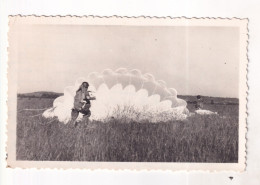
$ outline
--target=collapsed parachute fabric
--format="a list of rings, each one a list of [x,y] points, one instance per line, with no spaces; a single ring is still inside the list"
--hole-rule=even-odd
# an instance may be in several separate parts
[[[125,118],[137,121],[147,120],[151,122],[159,122],[171,120],[181,120],[186,118],[188,111],[186,107],[187,103],[184,100],[177,98],[177,91],[173,88],[168,88],[163,80],[156,80],[152,74],[142,74],[138,69],[128,70],[124,68],[120,68],[114,71],[110,69],[106,69],[101,73],[94,72],[89,74],[87,78],[79,78],[76,82],[74,86],[69,86],[65,88],[64,95],[55,99],[53,103],[53,107],[47,110],[42,115],[47,118],[57,117],[61,122],[68,123],[71,118],[71,110],[73,107],[74,98],[76,91],[83,82],[86,81],[90,84],[89,90],[95,92],[96,100],[91,102],[91,120],[97,120],[104,121],[110,118]]]

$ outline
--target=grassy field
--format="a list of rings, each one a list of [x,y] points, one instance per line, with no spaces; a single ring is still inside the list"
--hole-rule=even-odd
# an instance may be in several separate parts
[[[215,99],[218,103],[204,105],[205,109],[218,112],[220,115],[207,115],[209,116],[195,115],[190,117],[184,121],[171,121],[164,123],[141,123],[135,122],[125,123],[120,120],[112,119],[106,123],[94,121],[88,123],[84,121],[76,127],[72,124],[64,124],[57,121],[49,122],[50,120],[35,115],[42,113],[44,111],[20,111],[24,109],[32,109],[47,108],[52,106],[53,99],[41,98],[18,98],[17,141],[17,160],[64,161],[113,161],[168,162],[215,162],[217,163],[238,162],[238,104],[223,104],[224,99]],[[191,102],[187,107],[191,112],[194,111],[194,106]]]

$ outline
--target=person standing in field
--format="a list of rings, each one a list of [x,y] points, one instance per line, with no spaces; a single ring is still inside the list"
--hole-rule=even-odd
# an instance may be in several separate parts
[[[195,106],[196,110],[199,110],[203,108],[203,100],[201,96],[199,94],[197,97],[197,101],[195,102]]]
[[[78,90],[77,89],[76,94],[74,97],[74,106],[71,113],[71,120],[75,123],[78,117],[79,113],[82,113],[84,117],[90,117],[91,113],[90,109],[91,105],[91,104],[90,100],[94,100],[96,99],[95,97],[91,97],[88,90],[89,85],[88,82],[83,82],[80,86]]]

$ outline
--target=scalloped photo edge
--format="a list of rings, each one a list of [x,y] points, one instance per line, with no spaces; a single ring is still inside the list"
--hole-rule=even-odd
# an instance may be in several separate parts
[[[246,167],[246,143],[247,121],[247,93],[248,89],[247,82],[247,72],[248,58],[247,54],[248,42],[248,19],[244,18],[211,18],[205,17],[201,18],[171,17],[148,17],[144,16],[136,17],[131,17],[111,16],[107,17],[93,16],[37,16],[33,15],[27,16],[13,15],[9,17],[9,27],[8,40],[9,44],[8,51],[8,100],[7,104],[8,108],[7,133],[8,139],[6,144],[7,164],[7,168],[35,168],[39,169],[43,168],[58,169],[100,169],[123,170],[127,169],[132,170],[171,170],[175,171],[180,170],[185,171],[200,170],[213,172],[216,171],[244,171]],[[239,83],[238,85],[238,118],[239,122],[238,127],[238,145],[237,162],[197,162],[189,161],[185,162],[159,161],[146,162],[150,160],[134,161],[129,161],[123,160],[122,162],[113,160],[109,161],[77,160],[49,160],[48,156],[45,161],[41,158],[33,159],[33,153],[26,149],[32,142],[22,140],[24,147],[24,154],[31,157],[17,157],[17,152],[21,152],[17,148],[17,134],[28,135],[25,130],[19,134],[17,130],[18,114],[21,114],[18,108],[19,90],[22,83],[20,77],[24,75],[29,75],[36,68],[37,64],[30,63],[31,68],[20,67],[23,65],[19,60],[34,58],[41,56],[46,56],[46,53],[42,53],[38,49],[38,45],[33,48],[29,46],[24,47],[20,44],[26,44],[26,40],[22,38],[25,34],[28,27],[33,27],[40,31],[35,33],[40,38],[43,31],[39,30],[48,25],[54,34],[56,26],[61,26],[59,29],[76,28],[74,31],[83,26],[99,27],[100,32],[105,33],[104,29],[109,29],[109,27],[124,27],[123,33],[127,32],[127,28],[139,27],[134,34],[138,35],[138,30],[149,27],[149,29],[165,28],[188,29],[192,27],[197,28],[209,27],[213,29],[217,27],[222,28],[235,28],[239,30],[239,39],[237,47],[239,52],[235,56],[238,62],[237,70]],[[51,41],[52,46],[45,46],[53,49],[56,42],[62,42],[53,35]],[[82,50],[79,45],[72,45],[73,51]],[[70,38],[65,36],[69,32],[63,31],[64,37],[59,38],[66,38],[66,41],[70,42]],[[32,52],[34,56],[26,56],[27,49]],[[26,121],[31,114],[24,114]],[[74,85],[75,79],[66,85]],[[196,116],[191,110],[188,116]],[[59,50],[63,50],[63,45],[60,44]],[[55,83],[52,78],[46,81]],[[31,76],[31,78],[38,80],[36,76]],[[189,44],[188,38],[185,45]],[[41,142],[35,141],[35,145]],[[114,46],[110,46],[112,51]],[[119,55],[119,53],[114,53],[114,55]],[[127,40],[125,43],[130,44]],[[157,29],[157,33],[161,32]],[[50,37],[46,40],[50,41]],[[58,53],[59,57],[62,53]],[[96,106],[94,102],[92,106]],[[41,127],[45,127],[42,123]],[[228,88],[224,85],[223,88]],[[57,125],[62,124],[57,122]],[[83,125],[82,129],[86,128]],[[82,127],[77,127],[78,130]],[[137,40],[132,42],[139,42]],[[32,41],[28,42],[29,45]],[[47,76],[50,75],[46,72]],[[129,52],[124,50],[123,52]],[[33,124],[28,125],[33,126]]]

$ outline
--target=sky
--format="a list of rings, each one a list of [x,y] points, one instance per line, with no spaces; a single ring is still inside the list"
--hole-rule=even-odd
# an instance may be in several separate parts
[[[10,47],[18,48],[15,51],[18,67],[18,93],[23,93],[41,91],[45,91],[62,92],[66,86],[74,85],[77,78],[86,76],[93,71],[102,72],[105,68],[116,69],[122,67],[130,69],[138,69],[145,73],[152,73],[157,80],[163,80],[168,84],[166,86],[175,88],[180,95],[199,95],[222,97],[234,97],[238,98],[239,94],[239,29],[235,27],[197,27],[163,26],[159,27],[147,26],[99,26],[77,25],[23,25],[15,29],[16,35],[15,40]]]

